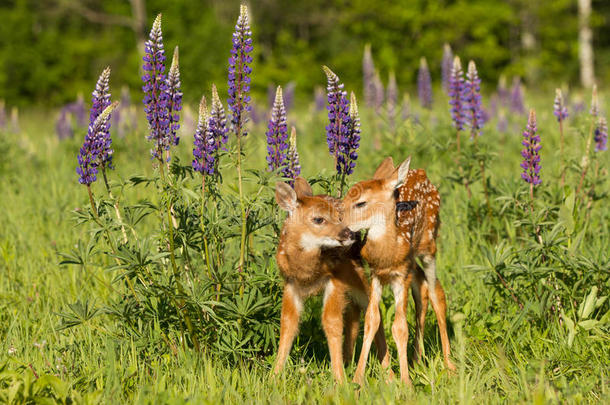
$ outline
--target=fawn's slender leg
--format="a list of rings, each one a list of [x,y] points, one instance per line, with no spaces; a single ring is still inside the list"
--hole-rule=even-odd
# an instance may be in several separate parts
[[[345,379],[342,361],[343,356],[342,351],[343,315],[343,310],[345,306],[345,290],[340,284],[330,280],[327,284],[324,295],[324,303],[322,317],[322,324],[328,343],[331,360],[331,366],[335,379],[341,382]]]
[[[363,343],[356,371],[354,377],[354,382],[361,384],[363,383],[367,360],[372,342],[379,329],[380,321],[379,301],[380,301],[382,291],[382,287],[380,281],[377,277],[373,276],[372,278],[371,291],[365,317],[365,323]]]
[[[447,331],[446,316],[446,300],[444,291],[440,283],[436,280],[435,269],[435,258],[432,256],[428,256],[424,258],[424,271],[428,285],[430,300],[436,316],[439,329],[444,359],[447,368],[453,371],[453,370],[457,369],[450,359],[450,345]]]
[[[411,383],[409,376],[408,367],[407,347],[408,339],[407,310],[407,302],[409,285],[411,276],[410,275],[405,278],[402,276],[395,276],[391,284],[394,295],[396,308],[395,316],[392,328],[392,334],[397,346],[398,356],[400,368],[401,380],[407,384]]]
[[[360,307],[356,303],[350,302],[347,306],[344,319],[345,323],[344,330],[343,355],[344,364],[348,364],[352,360],[360,323]]]
[[[364,273],[361,267],[358,267],[354,277],[349,280],[351,291],[350,293],[355,302],[359,305],[362,310],[366,311],[369,303],[370,289]],[[384,331],[383,320],[380,316],[379,326],[375,335],[374,340],[376,348],[377,357],[381,363],[381,366],[385,369],[390,366],[390,358]],[[393,376],[390,369],[390,378]]]
[[[428,286],[425,280],[423,273],[420,269],[417,269],[413,279],[414,284],[412,288],[412,293],[415,305],[416,313],[415,347],[414,352],[414,361],[418,362],[421,357],[423,349],[423,343],[425,320],[428,307]]]
[[[291,284],[286,284],[283,293],[281,318],[280,327],[280,338],[278,352],[274,369],[274,374],[278,374],[283,369],[294,339],[297,333],[300,315],[303,308],[302,300]]]

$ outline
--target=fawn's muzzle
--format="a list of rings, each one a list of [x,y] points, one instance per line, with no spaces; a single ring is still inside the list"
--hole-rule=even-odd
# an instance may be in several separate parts
[[[350,230],[350,229],[346,227],[339,234],[339,239],[343,242],[353,242],[355,238],[355,233]]]

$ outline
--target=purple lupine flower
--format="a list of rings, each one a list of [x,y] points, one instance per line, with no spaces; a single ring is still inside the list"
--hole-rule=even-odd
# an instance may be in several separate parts
[[[240,13],[235,28],[232,41],[233,45],[229,62],[228,87],[228,106],[231,113],[231,122],[234,133],[239,137],[247,135],[244,126],[248,119],[247,114],[251,109],[250,103],[251,99],[249,95],[251,81],[250,76],[252,70],[250,66],[253,60],[250,54],[252,51],[252,33],[249,25],[248,8],[244,5],[240,5]]]
[[[202,96],[199,107],[198,121],[194,137],[194,145],[193,154],[194,158],[192,164],[193,169],[205,175],[210,175],[214,173],[214,162],[215,142],[207,137],[208,122],[209,116],[205,96]]]
[[[577,115],[585,111],[586,108],[585,103],[584,101],[580,100],[581,101],[576,101],[572,102],[571,107],[571,109],[574,115]]]
[[[166,61],[161,28],[161,13],[156,18],[154,22],[148,39],[145,43],[145,51],[143,69],[145,73],[142,78],[144,85],[142,89],[145,94],[143,101],[148,122],[150,134],[146,138],[154,142],[154,146],[151,152],[152,156],[163,161],[162,151],[168,151],[172,143],[170,132],[170,120],[169,113],[170,95],[168,91],[167,78],[165,71],[165,59]]]
[[[226,125],[226,118],[224,108],[219,98],[216,86],[212,84],[212,104],[211,109],[208,113],[205,97],[202,97],[199,110],[199,118],[195,136],[195,147],[193,151],[194,159],[192,163],[194,170],[198,171],[205,175],[212,175],[216,173],[218,168],[218,154],[223,145],[227,143],[228,139],[228,129]]]
[[[86,109],[83,95],[79,93],[77,100],[74,104],[72,112],[73,112],[78,127],[85,127],[86,123]]]
[[[182,100],[183,94],[181,90],[181,84],[179,68],[179,51],[178,46],[176,46],[174,52],[170,68],[167,79],[167,84],[169,97],[168,104],[168,114],[170,125],[169,129],[170,141],[172,145],[178,145],[179,141],[179,136],[177,136],[177,131],[180,127],[179,121],[180,117],[179,113],[182,108]]]
[[[526,113],[523,98],[523,91],[520,79],[519,77],[514,77],[512,88],[510,94],[510,109],[512,113],[518,114],[522,114]]]
[[[608,131],[607,122],[604,117],[600,116],[597,123],[594,134],[594,140],[596,144],[595,148],[595,152],[598,152],[607,150],[607,143]]]
[[[299,160],[299,156],[297,151],[296,134],[296,128],[292,126],[290,138],[290,142],[286,156],[286,165],[282,169],[282,176],[290,179],[289,184],[294,188],[294,181],[301,171],[301,168]]]
[[[326,66],[322,66],[327,78],[327,100],[328,104],[327,108],[328,112],[329,123],[326,127],[327,142],[330,154],[337,162],[339,151],[338,146],[342,138],[347,136],[349,130],[347,126],[350,120],[349,115],[349,106],[347,98],[347,93],[343,90],[344,86],[339,80],[339,77]]]
[[[482,105],[482,97],[480,93],[480,85],[481,81],[478,75],[474,61],[470,60],[464,86],[464,99],[466,107],[465,114],[466,122],[471,129],[471,139],[480,135],[480,131],[484,123],[484,115]]]
[[[365,103],[367,107],[373,108],[375,105],[376,97],[376,93],[375,76],[376,72],[372,55],[371,48],[370,44],[366,44],[364,50],[362,65],[363,73],[363,84]]]
[[[212,104],[209,117],[208,130],[211,131],[211,136],[215,141],[218,150],[219,149],[228,143],[228,133],[227,122],[224,107],[219,97],[216,86],[213,83],[212,88]]]
[[[326,98],[324,92],[324,91],[321,86],[316,86],[314,90],[314,103],[315,111],[321,111],[325,109]]]
[[[420,60],[420,67],[418,73],[418,94],[421,106],[425,108],[430,109],[432,106],[432,96],[431,77],[426,60],[423,56]]]
[[[527,127],[523,134],[524,140],[521,142],[524,147],[521,154],[524,159],[520,166],[523,170],[521,176],[524,181],[535,186],[541,183],[540,175],[540,157],[539,152],[541,148],[540,141],[541,141],[540,137],[537,133],[536,115],[534,109],[531,109],[530,112]]]
[[[450,91],[450,78],[454,60],[452,51],[451,46],[447,43],[445,43],[443,49],[443,55],[442,57],[441,68],[442,86],[445,91],[448,92]]]
[[[387,99],[386,103],[389,127],[393,130],[395,126],[396,115],[397,111],[398,95],[398,89],[396,79],[394,72],[390,72],[387,90]]]
[[[60,112],[60,114],[56,122],[56,133],[59,139],[61,140],[73,137],[74,135],[74,129],[72,124],[71,115],[72,115],[68,109],[64,107]]]
[[[296,86],[296,82],[292,81],[290,81],[285,86],[283,91],[283,95],[286,111],[288,111],[293,107],[294,103],[295,94]]]
[[[563,97],[561,89],[557,88],[555,97],[554,102],[554,114],[559,122],[565,121],[568,116],[568,111],[566,106],[565,106]]]
[[[594,84],[592,90],[592,99],[591,103],[590,112],[591,116],[596,117],[598,117],[599,113],[599,102],[597,89],[597,85]]]
[[[506,84],[506,76],[504,75],[500,75],[498,82],[497,88],[497,92],[499,104],[502,107],[506,107],[509,105],[510,97],[509,91]]]
[[[381,110],[383,105],[385,93],[384,87],[378,72],[375,72],[374,81],[373,79],[374,89],[374,104],[375,112],[379,115],[381,115]]]
[[[268,167],[269,171],[274,171],[286,164],[286,154],[289,146],[286,119],[286,111],[282,94],[282,90],[279,85],[277,88],[271,116],[268,123],[268,129],[266,133],[267,139],[267,149],[268,153],[267,158]]]
[[[111,96],[109,87],[110,73],[111,72],[110,67],[106,67],[99,77],[92,95],[92,105],[90,111],[90,119],[89,130],[96,121],[97,117],[111,104],[110,98]],[[100,164],[103,168],[107,167],[112,169],[112,158],[113,150],[111,149],[112,141],[110,134],[110,119],[105,124],[105,128],[101,128],[99,143],[99,156]]]
[[[449,80],[449,92],[448,92],[450,99],[449,103],[452,109],[450,109],[454,127],[459,131],[463,130],[466,120],[466,116],[467,100],[465,90],[465,82],[460,60],[459,56],[455,56]]]
[[[347,129],[345,136],[342,136],[338,145],[339,150],[337,162],[337,168],[338,174],[343,174],[348,175],[352,174],[355,167],[358,156],[357,150],[358,151],[360,140],[360,121],[357,103],[355,94],[351,91],[348,120],[346,125]]]
[[[119,103],[115,102],[105,108],[95,119],[95,121],[90,124],[82,146],[79,151],[78,158],[78,166],[75,170],[79,176],[79,183],[89,185],[97,179],[98,167],[104,167],[103,155],[104,151],[108,152],[105,136],[112,111],[116,108]]]

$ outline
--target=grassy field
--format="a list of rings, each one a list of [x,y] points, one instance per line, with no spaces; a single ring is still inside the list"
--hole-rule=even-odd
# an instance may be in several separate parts
[[[160,326],[171,345],[146,344],[146,337],[125,333],[120,318],[103,312],[63,330],[61,313],[78,301],[99,309],[121,296],[108,285],[124,288],[108,256],[99,266],[60,265],[60,254],[90,240],[90,227],[76,225],[74,210],[87,211],[89,203],[86,188],[78,183],[74,167],[83,132],[62,142],[53,135],[53,114],[30,111],[22,114],[20,133],[4,132],[0,136],[0,402],[19,403],[42,401],[93,403],[399,403],[516,403],[602,403],[610,400],[610,315],[607,297],[610,293],[610,211],[608,207],[608,152],[592,154],[591,167],[585,183],[586,196],[574,198],[589,127],[587,114],[569,118],[564,158],[560,156],[558,124],[552,114],[552,94],[540,94],[535,104],[542,141],[542,185],[536,190],[534,211],[530,213],[528,187],[520,178],[521,136],[527,117],[512,115],[508,133],[496,132],[494,120],[487,125],[477,143],[488,181],[489,204],[487,208],[481,180],[473,179],[471,199],[463,186],[454,181],[459,172],[447,105],[439,95],[433,111],[420,111],[391,134],[383,120],[364,110],[360,157],[350,183],[367,178],[386,155],[392,155],[397,163],[412,154],[411,168],[425,168],[433,182],[439,186],[442,197],[438,273],[448,297],[452,354],[459,371],[451,376],[443,366],[436,323],[430,311],[425,336],[425,360],[412,366],[413,387],[405,387],[398,381],[384,382],[376,364],[368,370],[368,385],[360,387],[350,383],[338,386],[333,382],[319,318],[320,299],[309,301],[287,371],[275,379],[270,374],[274,351],[266,349],[248,356],[231,356],[217,352],[215,344],[203,345],[200,354],[180,340],[180,334],[170,326]],[[298,145],[304,177],[327,178],[333,174],[324,136],[325,115],[298,108],[287,115],[298,130]],[[136,174],[154,176],[143,129],[122,139],[114,137],[116,169],[109,174],[114,185]],[[245,145],[245,167],[260,170],[266,169],[264,123],[253,127]],[[274,286],[269,324],[277,344],[280,278],[274,260],[269,257],[262,271]],[[160,201],[154,187],[126,188],[120,192],[123,202]],[[251,246],[273,253],[275,237],[273,229],[282,220],[277,214]],[[388,320],[393,318],[393,300],[388,290],[381,309],[397,372],[398,368]],[[235,187],[235,170],[228,156],[221,164],[224,191]],[[176,154],[182,162],[189,162],[193,135],[184,133]],[[461,165],[473,164],[472,173],[478,173],[479,165],[471,153],[472,143],[463,133],[464,154]],[[155,218],[147,218],[141,227],[155,233]],[[199,179],[186,180],[185,186],[198,193]],[[262,189],[261,198],[272,202],[272,186]],[[413,307],[410,303],[410,337],[414,335]],[[559,178],[566,167],[566,187],[561,187]],[[240,243],[235,238],[227,240],[227,250]],[[246,183],[247,193],[257,191],[256,184]],[[93,192],[102,193],[102,185],[97,182]],[[197,265],[192,271],[203,274],[203,267]],[[380,149],[373,147],[378,133]],[[346,370],[351,377],[354,366]]]

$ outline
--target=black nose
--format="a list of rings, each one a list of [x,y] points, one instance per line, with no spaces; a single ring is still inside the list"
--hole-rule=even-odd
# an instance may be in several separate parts
[[[339,236],[342,240],[346,240],[353,239],[354,237],[354,232],[353,232],[346,227],[340,232]]]

